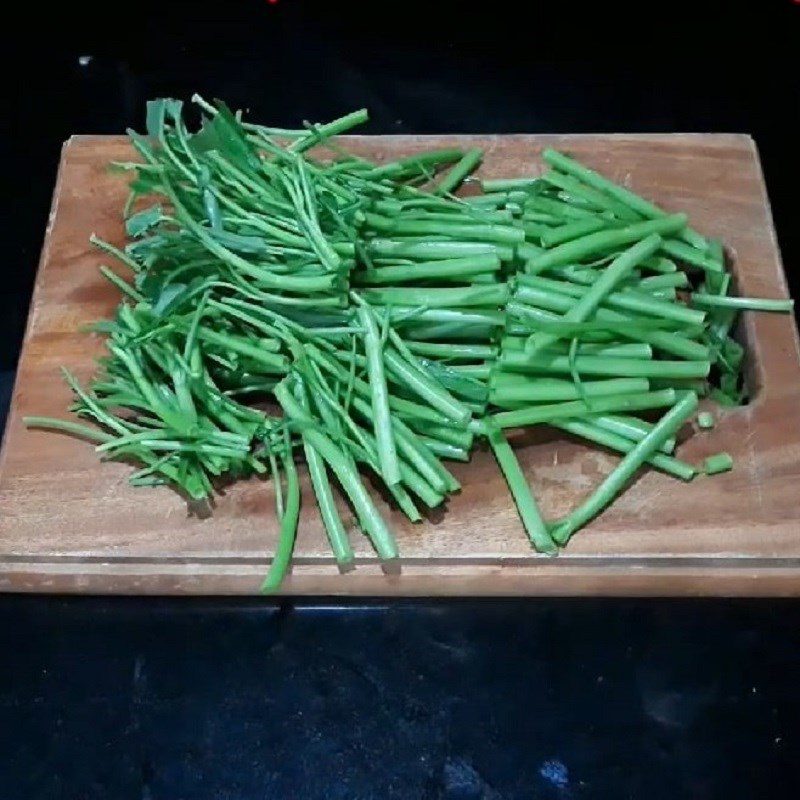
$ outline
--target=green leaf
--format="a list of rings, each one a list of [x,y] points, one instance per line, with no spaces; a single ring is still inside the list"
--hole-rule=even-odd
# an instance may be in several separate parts
[[[203,203],[207,217],[213,232],[222,232],[222,223],[220,209],[216,197],[208,188],[204,188],[202,192]]]
[[[269,246],[262,238],[254,236],[246,236],[228,232],[221,230],[213,230],[209,233],[213,238],[228,249],[241,253],[261,255],[268,255],[270,251]]]
[[[183,284],[171,284],[163,287],[158,297],[154,299],[153,306],[153,314],[157,317],[164,317],[177,303],[177,302],[186,291],[188,287]]]
[[[200,130],[193,134],[188,141],[188,147],[196,157],[201,157],[210,152],[220,151],[221,146],[217,132],[212,120],[204,118]]]
[[[251,145],[247,141],[243,129],[229,108],[222,101],[217,101],[218,115],[203,127],[204,132],[207,126],[209,131],[208,135],[215,141],[217,150],[232,163],[240,169],[246,172],[250,172],[259,168],[261,162]]]
[[[153,139],[158,139],[163,135],[163,131],[165,119],[165,99],[157,99],[146,102],[146,128],[148,135]]]
[[[140,172],[136,175],[138,176],[129,184],[129,188],[135,195],[147,195],[160,192],[162,188],[162,182],[160,174],[151,172]]]
[[[158,165],[159,161],[153,150],[153,142],[147,137],[141,135],[131,129],[127,129],[127,133],[134,147],[145,159],[149,164]]]
[[[181,117],[184,104],[182,100],[171,98],[165,98],[163,101],[165,114],[169,117],[178,125],[182,123]]]
[[[156,225],[163,218],[163,208],[159,203],[148,208],[138,212],[129,217],[125,223],[126,232],[129,236],[137,238]]]

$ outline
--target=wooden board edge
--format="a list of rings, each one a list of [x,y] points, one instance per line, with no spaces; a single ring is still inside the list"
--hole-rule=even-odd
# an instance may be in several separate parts
[[[509,132],[461,132],[456,131],[432,133],[346,133],[334,138],[342,140],[379,138],[397,141],[422,138],[429,139],[488,139],[500,137],[507,138],[558,138],[578,140],[604,138],[620,141],[631,139],[659,141],[680,139],[714,141],[730,144],[745,144],[749,149],[755,140],[751,134],[744,132],[721,131],[717,132],[689,131],[595,132],[542,131],[536,132],[517,131]],[[80,144],[99,142],[126,142],[130,139],[124,134],[73,134],[64,144],[65,148],[73,142]]]
[[[17,396],[20,378],[19,366],[25,359],[26,350],[31,337],[42,292],[42,277],[48,261],[63,185],[67,151],[78,136],[72,136],[62,143],[53,191],[50,204],[44,236],[34,276],[33,286],[26,319],[19,355],[15,369],[14,381],[7,411],[4,428],[0,433],[0,482],[4,471],[8,438],[7,434],[10,423],[16,412]]]
[[[752,136],[746,136],[757,173],[762,202],[768,221],[767,229],[771,246],[775,254],[776,278],[781,290],[781,296],[785,299],[790,299],[791,295],[786,267],[778,238],[774,215],[768,190],[762,161],[757,143]],[[789,316],[793,323],[792,328],[792,335],[796,362],[800,365],[800,332],[798,332],[798,323],[800,319],[800,310],[796,306],[794,311],[790,312]]]
[[[501,596],[536,597],[552,596],[729,597],[800,597],[800,569],[796,565],[785,567],[751,565],[744,558],[742,564],[713,567],[701,565],[686,566],[606,567],[601,570],[595,567],[448,566],[418,566],[403,568],[402,574],[385,574],[379,569],[360,568],[348,575],[339,575],[329,568],[322,571],[319,566],[297,566],[285,582],[278,596],[401,597],[480,597]],[[195,564],[167,565],[155,570],[152,564],[140,566],[103,563],[86,565],[32,564],[19,563],[0,565],[0,592],[124,595],[230,595],[257,596],[265,571],[262,566],[199,567]]]

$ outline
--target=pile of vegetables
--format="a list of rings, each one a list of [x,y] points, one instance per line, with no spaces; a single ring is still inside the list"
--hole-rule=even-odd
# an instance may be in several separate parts
[[[271,473],[281,534],[263,589],[277,589],[292,557],[301,499],[296,458],[302,454],[334,557],[343,566],[354,560],[351,545],[334,501],[333,482],[339,485],[380,559],[397,558],[396,542],[361,475],[371,473],[411,521],[461,488],[444,462],[467,461],[476,442],[487,441],[508,483],[533,548],[551,555],[616,496],[644,463],[681,480],[730,468],[730,457],[720,453],[698,468],[674,456],[677,430],[695,414],[699,397],[710,396],[726,406],[743,402],[743,348],[731,335],[738,310],[791,311],[790,301],[734,298],[722,246],[692,229],[683,214],[669,214],[561,153],[546,149],[542,177],[476,181],[469,177],[481,162],[481,150],[441,149],[379,164],[343,151],[331,138],[367,120],[365,110],[296,131],[252,125],[224,104],[195,99],[205,116],[199,132],[188,132],[178,100],[149,102],[146,135],[129,134],[142,162],[115,165],[132,176],[125,214],[129,242],[123,250],[93,237],[93,242],[127,270],[125,278],[103,266],[102,273],[123,295],[114,319],[97,322],[92,329],[107,337],[107,353],[87,389],[65,374],[75,396],[74,413],[96,424],[31,417],[26,423],[91,439],[102,458],[134,460],[142,466],[129,479],[137,487],[168,483],[194,501],[207,501],[219,480]],[[622,454],[620,463],[593,494],[562,520],[545,521],[506,436],[507,429],[544,424]],[[482,193],[452,194],[467,181]],[[696,419],[701,428],[714,424],[706,411]],[[325,157],[310,154],[324,144]]]

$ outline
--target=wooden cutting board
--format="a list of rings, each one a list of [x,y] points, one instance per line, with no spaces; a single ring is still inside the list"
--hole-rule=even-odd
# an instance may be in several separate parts
[[[415,526],[387,508],[403,556],[397,572],[385,575],[362,534],[352,530],[358,565],[341,575],[331,557],[307,481],[293,569],[283,588],[286,594],[401,595],[686,594],[800,595],[800,348],[791,316],[743,314],[743,335],[749,346],[748,378],[755,393],[751,405],[722,413],[715,430],[698,434],[680,447],[680,456],[692,462],[724,449],[733,455],[736,467],[728,474],[684,484],[653,471],[642,474],[616,504],[583,530],[557,559],[532,553],[502,478],[489,452],[476,452],[471,463],[452,468],[465,487],[442,514]],[[77,331],[81,325],[110,314],[119,298],[97,271],[104,258],[87,244],[91,232],[120,245],[124,242],[121,213],[126,194],[125,180],[106,171],[107,162],[132,158],[124,138],[80,136],[65,143],[0,461],[0,589],[12,591],[202,594],[255,593],[266,570],[276,537],[272,485],[256,479],[235,485],[219,498],[211,518],[190,517],[184,502],[170,489],[133,489],[126,482],[131,466],[99,462],[91,445],[60,435],[24,430],[23,414],[66,416],[70,395],[59,375],[61,364],[88,380],[102,341]],[[541,171],[540,150],[547,145],[560,148],[670,210],[687,212],[696,228],[727,243],[741,294],[784,298],[787,293],[756,148],[747,135],[563,135],[347,137],[344,145],[375,159],[389,159],[430,147],[478,145],[485,148],[484,176],[530,175]],[[517,437],[521,462],[547,517],[563,515],[613,469],[618,457],[543,428]]]

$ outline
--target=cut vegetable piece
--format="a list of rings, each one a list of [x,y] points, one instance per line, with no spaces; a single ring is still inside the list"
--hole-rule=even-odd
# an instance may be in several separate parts
[[[438,279],[453,279],[464,280],[483,274],[498,272],[501,268],[501,263],[497,253],[450,259],[440,259],[428,262],[419,262],[406,266],[388,266],[366,271],[360,278],[360,282],[368,286],[389,285],[397,283],[422,281]]]
[[[550,422],[551,420],[566,419],[610,412],[633,411],[663,407],[675,403],[676,393],[672,390],[658,390],[660,391],[615,396],[592,398],[589,402],[577,401],[542,405],[496,413],[490,418],[498,427],[505,428],[526,426]]]
[[[626,274],[644,258],[656,252],[662,240],[657,234],[653,234],[634,245],[619,256],[606,268],[598,279],[579,299],[564,316],[563,322],[581,322],[587,319],[590,315]],[[557,337],[551,334],[534,334],[529,340],[526,349],[532,355],[556,341]]]
[[[388,391],[383,366],[383,347],[375,318],[371,308],[365,304],[358,304],[357,317],[364,331],[364,342],[369,380],[372,396],[373,428],[378,447],[378,457],[382,475],[388,486],[400,483],[400,471],[391,424],[391,417],[388,399]]]
[[[664,239],[662,246],[662,251],[680,260],[691,265],[710,272],[718,272],[723,269],[722,265],[716,260],[706,255],[705,251],[699,250],[683,242],[673,239]]]
[[[544,246],[548,248],[609,227],[608,221],[600,217],[595,218],[588,218],[571,222],[551,229],[543,230],[541,237],[541,241]]]
[[[697,419],[697,423],[699,428],[704,429],[712,429],[715,424],[714,416],[710,412],[704,411],[698,414]]]
[[[572,382],[543,378],[535,378],[523,381],[501,383],[497,380],[493,381],[489,397],[493,404],[503,407],[516,406],[533,403],[548,403],[581,399],[585,397],[598,397],[647,392],[650,388],[647,380],[639,378],[613,379],[598,381],[582,381],[580,390]],[[514,374],[516,378],[525,377]]]
[[[487,426],[489,443],[508,485],[526,531],[533,546],[540,552],[552,555],[557,552],[557,548],[542,517],[527,480],[512,449],[502,431],[490,422]]]
[[[524,233],[521,229],[508,225],[499,225],[475,223],[460,223],[447,226],[447,238],[470,241],[483,242],[492,242],[502,244],[518,244],[524,241]],[[365,224],[377,232],[405,236],[418,235],[416,236],[442,235],[442,222],[410,219],[406,220],[391,219],[372,214],[365,214]]]
[[[791,313],[795,304],[789,299],[773,299],[738,297],[732,297],[704,294],[696,292],[690,295],[692,304],[701,308],[718,308],[742,310],[749,310],[766,312]]]
[[[550,423],[555,427],[566,431],[574,435],[622,453],[628,453],[636,446],[636,442],[608,431],[587,420],[564,420]],[[697,470],[687,463],[661,452],[655,452],[646,459],[648,463],[660,470],[688,482],[697,474]]]
[[[552,536],[559,545],[565,544],[573,533],[602,511],[614,499],[645,461],[656,452],[663,443],[674,434],[696,409],[698,400],[694,393],[689,392],[683,395],[652,429],[650,433],[629,452],[595,492],[566,518],[552,530]]]
[[[261,588],[262,593],[271,593],[277,590],[282,582],[289,565],[295,542],[299,517],[300,503],[300,487],[297,471],[291,453],[283,455],[283,468],[286,475],[286,487],[287,497],[284,511],[280,520],[280,528],[277,547],[265,579]]]
[[[450,394],[446,389],[420,369],[402,358],[395,352],[388,349],[385,354],[385,361],[388,369],[412,392],[417,395],[454,422],[460,425],[466,424],[472,416],[471,410]]]
[[[629,358],[615,358],[591,355],[578,355],[575,359],[575,366],[580,374],[620,377],[665,378],[704,378],[708,376],[711,364],[707,361],[640,360]],[[547,354],[531,355],[526,352],[509,351],[501,354],[500,365],[505,369],[526,373],[553,374],[570,374],[571,368],[568,356]]]
[[[650,218],[660,218],[668,215],[664,211],[628,189],[613,182],[575,160],[551,148],[546,148],[541,155],[546,162],[557,169],[574,176],[588,185],[614,198],[642,216]],[[688,243],[697,248],[705,249],[707,243],[704,237],[692,230],[687,228],[683,235]]]
[[[473,148],[468,151],[462,157],[437,184],[434,190],[434,194],[441,195],[453,192],[463,181],[467,177],[477,168],[481,161],[483,156],[483,151],[479,148]]]
[[[596,232],[562,244],[535,256],[526,263],[525,272],[539,274],[552,267],[570,264],[592,255],[609,252],[620,246],[640,241],[654,234],[664,235],[677,232],[685,228],[686,215],[678,214],[659,219],[636,223],[618,229]]]
[[[364,290],[361,295],[371,304],[388,306],[401,304],[424,305],[430,308],[457,308],[480,307],[497,308],[505,305],[509,295],[508,285],[504,283],[482,286],[471,286],[447,288],[435,287],[416,288],[412,287],[396,287]]]
[[[435,455],[446,459],[465,462],[469,460],[469,451],[467,449],[453,445],[439,439],[430,438],[422,435],[421,439]]]
[[[628,207],[605,194],[594,189],[571,176],[555,170],[550,170],[542,175],[542,180],[562,190],[560,195],[565,201],[601,212],[608,212],[618,219],[626,221],[635,221],[640,219],[640,215],[633,211]]]
[[[510,190],[518,190],[531,191],[540,183],[540,179],[531,177],[531,178],[484,179],[481,182],[481,187],[485,193],[506,192]]]
[[[713,475],[731,470],[733,466],[733,459],[728,453],[723,452],[707,457],[703,463],[703,471],[709,475]]]
[[[397,548],[394,538],[363,485],[357,473],[351,468],[347,458],[328,436],[315,428],[313,420],[306,415],[294,399],[288,387],[283,380],[275,389],[275,395],[288,417],[302,425],[304,435],[333,471],[352,503],[362,528],[370,538],[379,556],[387,561],[398,557]]]
[[[592,418],[592,423],[596,426],[635,442],[640,441],[647,436],[652,429],[653,424],[635,416],[612,414],[603,414]],[[660,448],[663,453],[670,454],[674,452],[676,441],[675,437],[669,437]]]
[[[383,257],[400,258],[424,261],[429,260],[491,255],[497,255],[497,248],[495,244],[475,242],[411,240],[392,240],[375,238],[368,241],[367,248],[370,255],[374,257]]]
[[[688,326],[701,326],[705,320],[705,314],[701,311],[689,308],[683,304],[655,298],[645,293],[621,286],[618,290],[608,293],[601,301],[602,305],[639,315],[653,316],[675,321]],[[554,291],[583,300],[601,280],[603,272],[597,280],[589,286],[583,286],[536,276],[521,275],[515,297],[525,303],[530,288],[542,291]]]

